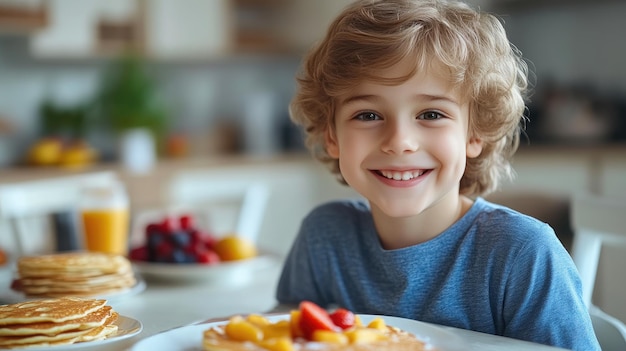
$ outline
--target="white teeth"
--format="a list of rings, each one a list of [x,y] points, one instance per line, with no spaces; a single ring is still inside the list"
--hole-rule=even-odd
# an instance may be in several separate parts
[[[404,181],[412,179],[417,177],[421,175],[425,171],[420,171],[412,172],[408,171],[400,172],[384,171],[379,172],[384,176],[389,179],[400,180],[404,180]]]

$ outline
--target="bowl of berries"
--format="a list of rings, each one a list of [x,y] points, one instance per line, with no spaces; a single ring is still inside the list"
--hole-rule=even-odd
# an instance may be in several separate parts
[[[150,221],[143,226],[143,232],[139,241],[133,245],[129,252],[129,257],[138,272],[146,278],[186,281],[208,281],[231,282],[248,280],[255,271],[267,268],[278,263],[276,255],[258,249],[254,242],[233,232],[229,232],[218,235],[196,224],[194,214],[184,213],[182,214],[164,214],[157,220]]]

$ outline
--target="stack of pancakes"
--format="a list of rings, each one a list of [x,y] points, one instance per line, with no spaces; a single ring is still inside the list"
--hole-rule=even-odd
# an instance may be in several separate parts
[[[112,254],[89,252],[72,252],[47,255],[19,257],[17,264],[17,276],[13,287],[31,297],[98,296],[118,292],[128,289],[136,284],[136,279],[130,261],[124,256]]]
[[[45,347],[71,344],[81,342],[101,340],[116,334],[118,327],[115,323],[119,314],[106,304],[106,300],[76,298],[76,297],[45,299],[0,306],[0,349],[13,348]]]

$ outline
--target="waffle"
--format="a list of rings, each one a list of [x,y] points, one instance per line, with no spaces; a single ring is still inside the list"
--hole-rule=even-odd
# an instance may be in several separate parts
[[[60,345],[101,340],[115,334],[118,328],[115,323],[119,316],[111,307],[106,305],[107,300],[73,298],[68,296],[65,298],[38,300],[0,306],[0,348],[19,348],[40,347]]]

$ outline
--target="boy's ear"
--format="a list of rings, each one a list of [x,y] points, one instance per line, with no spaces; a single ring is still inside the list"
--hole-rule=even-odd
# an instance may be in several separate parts
[[[333,128],[328,127],[325,133],[325,144],[326,150],[330,157],[337,159],[339,158],[339,149],[335,133],[333,129]]]
[[[482,139],[481,139],[477,137],[470,137],[466,145],[466,157],[470,158],[474,158],[478,157],[481,153],[482,152],[483,144]]]

